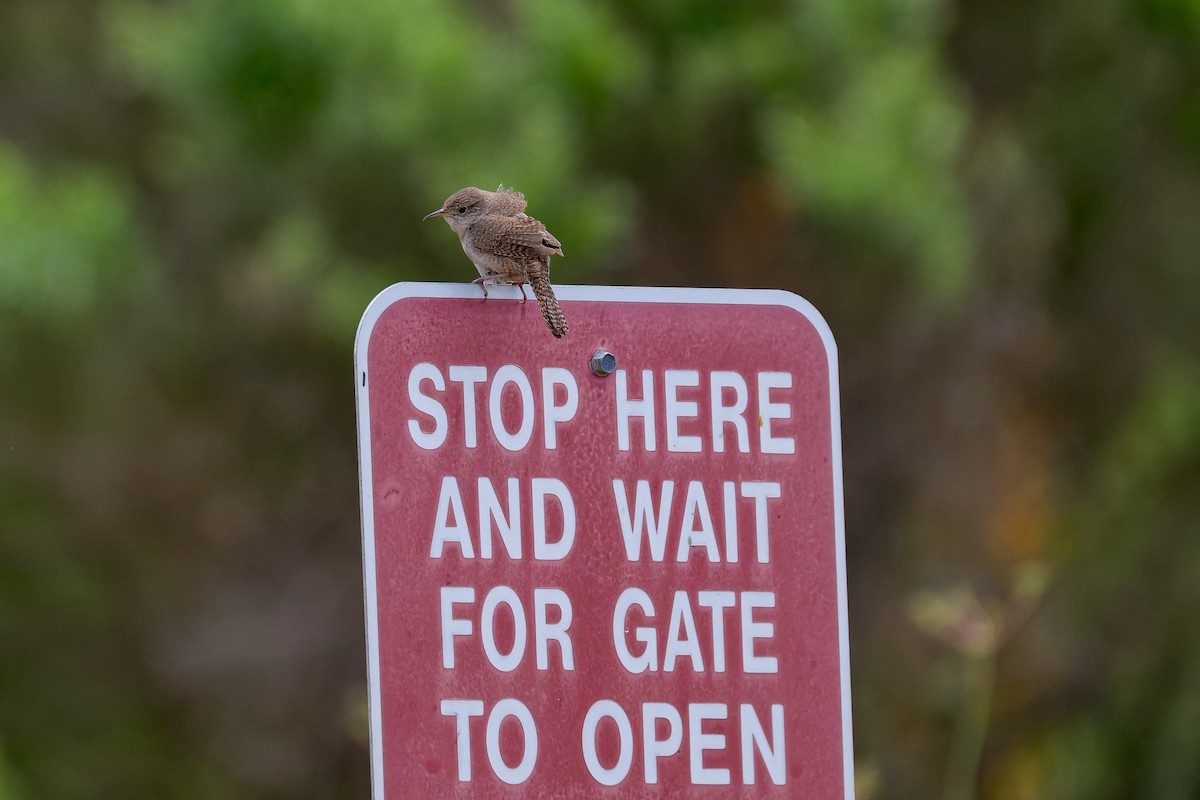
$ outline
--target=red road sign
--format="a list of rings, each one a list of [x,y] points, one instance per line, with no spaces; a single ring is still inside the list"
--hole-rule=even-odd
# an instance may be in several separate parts
[[[470,285],[396,284],[379,295],[363,315],[356,350],[374,800],[410,797],[640,797],[653,796],[853,798],[836,352],[828,326],[808,301],[782,291],[576,287],[557,288],[572,333],[558,341],[545,330],[535,303],[517,304],[517,289],[496,289],[486,304]],[[597,348],[616,356],[616,372],[600,377],[588,369]]]

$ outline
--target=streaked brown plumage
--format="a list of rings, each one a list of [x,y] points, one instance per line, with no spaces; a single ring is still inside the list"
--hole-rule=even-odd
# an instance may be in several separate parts
[[[554,336],[561,337],[569,331],[549,280],[550,256],[563,254],[561,245],[542,223],[524,213],[526,202],[522,194],[501,186],[496,193],[469,186],[452,194],[439,209],[424,218],[443,217],[458,235],[464,250],[481,275],[473,282],[481,286],[486,301],[488,284],[502,283],[520,286],[525,302],[523,284],[530,284],[546,322]]]
[[[492,195],[490,208],[490,212],[512,216],[523,214],[527,204],[523,193],[504,187],[502,183]]]

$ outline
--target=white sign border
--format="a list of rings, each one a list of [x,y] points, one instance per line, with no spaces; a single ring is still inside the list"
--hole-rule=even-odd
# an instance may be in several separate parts
[[[844,786],[844,800],[854,800],[854,770],[849,655],[842,457],[837,350],[831,329],[816,308],[804,298],[785,290],[706,288],[555,285],[555,296],[564,301],[780,306],[796,310],[816,328],[825,347],[830,383],[831,452],[834,487],[834,505]],[[367,356],[372,333],[379,318],[395,302],[410,298],[479,298],[479,288],[467,283],[400,282],[383,289],[369,304],[362,317],[355,337],[355,376],[364,572],[364,608],[367,635],[369,736],[373,800],[384,800],[382,727],[373,496]],[[516,300],[520,296],[517,287],[496,286],[491,289],[491,296]]]

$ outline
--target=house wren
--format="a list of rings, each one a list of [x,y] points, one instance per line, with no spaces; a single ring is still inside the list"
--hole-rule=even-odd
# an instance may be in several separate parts
[[[508,284],[520,286],[524,303],[524,283],[530,284],[547,325],[556,338],[568,333],[568,327],[549,280],[550,256],[564,254],[560,244],[541,222],[523,213],[526,203],[523,195],[502,186],[495,193],[469,186],[452,194],[438,210],[426,215],[425,220],[442,216],[458,235],[463,249],[481,276],[473,282],[481,287],[486,301],[488,284]]]

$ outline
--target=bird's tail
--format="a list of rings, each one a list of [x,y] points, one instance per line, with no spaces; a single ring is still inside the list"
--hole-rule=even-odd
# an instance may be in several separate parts
[[[548,270],[543,262],[537,261],[529,266],[529,282],[544,318],[551,332],[557,339],[570,332],[564,315],[555,296],[553,289],[548,277]]]

